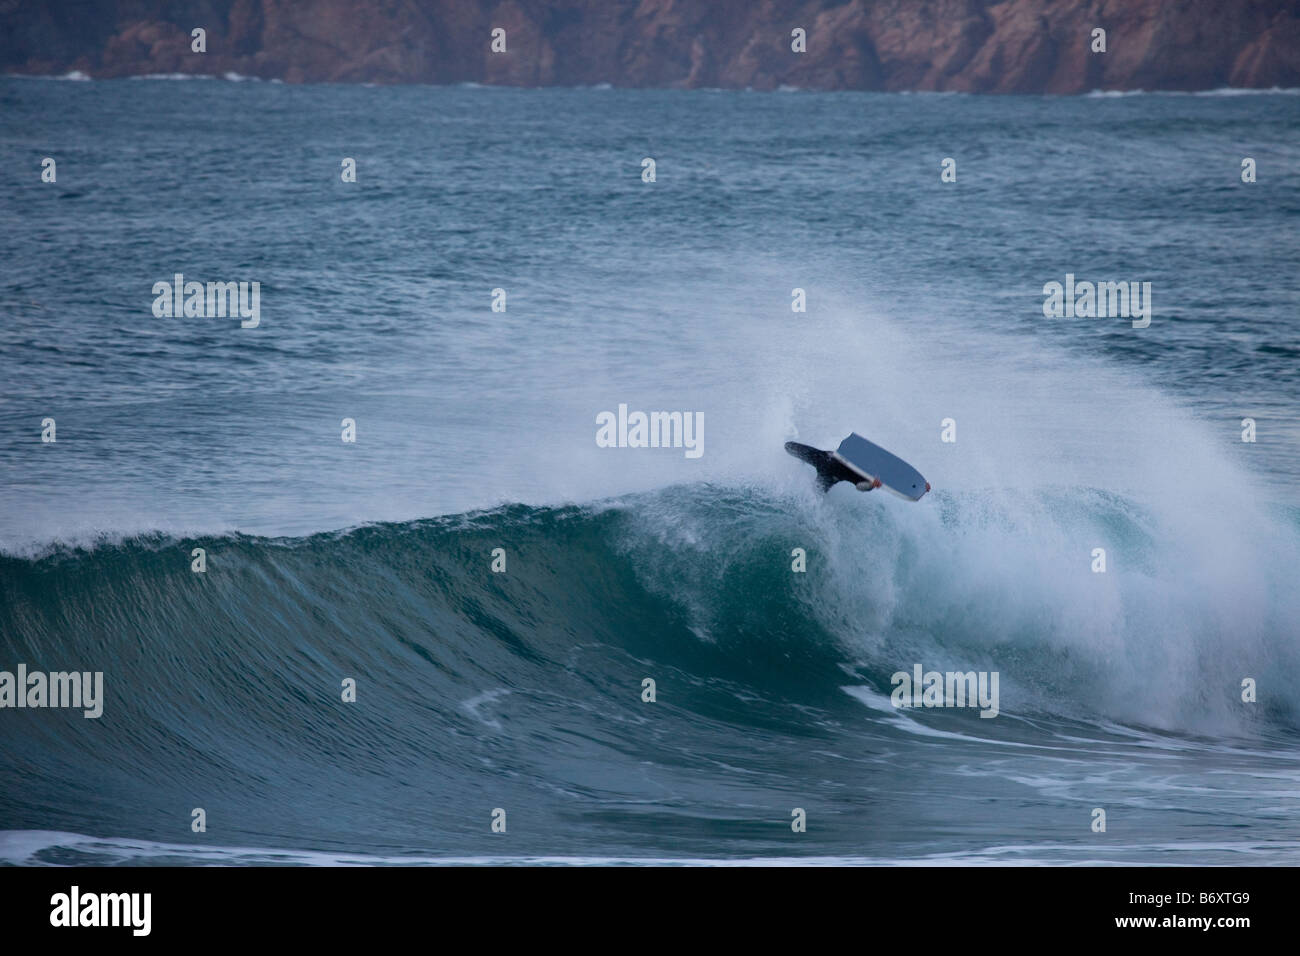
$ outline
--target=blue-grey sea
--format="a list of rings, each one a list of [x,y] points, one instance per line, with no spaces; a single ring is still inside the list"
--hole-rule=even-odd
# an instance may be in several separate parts
[[[164,77],[109,81],[0,77],[0,672],[103,672],[102,714],[25,705],[0,673],[0,863],[711,862],[1300,864],[1300,95],[1293,91],[1063,97],[339,86]],[[854,430],[915,464],[934,489],[917,503],[841,485],[822,496],[786,439],[830,449]],[[924,671],[997,674],[998,708],[894,706],[894,674]],[[1148,288],[1149,318],[1045,315],[1045,285],[1070,281]],[[696,447],[601,447],[596,418],[620,408],[689,415]],[[257,322],[161,309],[156,283],[258,282]]]

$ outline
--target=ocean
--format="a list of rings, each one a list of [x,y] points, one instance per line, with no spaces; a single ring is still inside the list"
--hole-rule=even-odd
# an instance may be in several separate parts
[[[1300,98],[1295,91],[1065,97],[342,86],[167,78],[93,81],[0,77],[0,309],[0,670],[103,672],[102,715],[55,707],[0,708],[0,863],[483,863],[1300,864],[1300,191]],[[905,457],[934,487],[918,504],[841,485],[823,497],[784,440],[831,448],[853,430]],[[890,694],[917,668],[999,676],[996,717],[969,706],[897,707]],[[624,407],[697,420],[696,447],[601,447],[596,418]],[[1127,316],[1046,316],[1052,283],[1125,283],[1148,290],[1149,324]],[[168,282],[258,282],[258,318],[174,314]]]

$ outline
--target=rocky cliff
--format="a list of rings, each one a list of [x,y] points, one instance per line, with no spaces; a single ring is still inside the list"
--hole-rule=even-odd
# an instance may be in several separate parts
[[[707,87],[771,89],[782,85],[826,89],[1071,93],[1099,89],[1177,89],[1300,86],[1300,5],[1294,0],[706,0],[100,0],[0,0],[0,72],[38,73],[81,71],[99,78],[154,73],[240,74],[290,82],[481,83],[534,86],[610,84],[635,87]],[[206,53],[191,51],[191,30],[206,30]],[[792,51],[794,29],[806,31],[806,52]],[[505,52],[492,52],[491,33],[505,30]],[[1096,28],[1105,29],[1105,52],[1092,52]]]

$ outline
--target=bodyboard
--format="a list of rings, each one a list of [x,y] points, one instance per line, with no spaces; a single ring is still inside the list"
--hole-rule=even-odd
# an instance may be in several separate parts
[[[840,443],[834,454],[835,458],[868,481],[879,481],[882,486],[906,499],[917,501],[929,490],[929,485],[919,471],[902,459],[855,433],[851,434]]]

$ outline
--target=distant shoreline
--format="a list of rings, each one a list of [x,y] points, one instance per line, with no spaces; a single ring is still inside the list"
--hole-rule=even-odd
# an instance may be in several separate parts
[[[229,75],[290,83],[457,84],[522,87],[592,87],[608,84],[619,88],[1081,94],[1097,90],[1186,92],[1300,87],[1300,10],[1286,0],[1226,6],[1213,0],[1129,0],[1101,11],[1087,0],[972,0],[962,5],[926,0],[901,5],[851,0],[793,0],[773,5],[739,5],[691,0],[520,0],[502,4],[470,0],[442,0],[435,4],[391,5],[365,0],[342,4],[284,4],[270,0],[248,0],[214,12],[211,5],[145,0],[125,6],[110,0],[87,0],[73,16],[44,0],[17,0],[0,11],[0,73],[55,76],[76,72],[99,79],[146,75]]]

